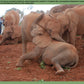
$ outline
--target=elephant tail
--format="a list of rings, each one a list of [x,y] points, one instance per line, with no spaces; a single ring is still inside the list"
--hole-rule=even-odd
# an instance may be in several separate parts
[[[70,66],[70,68],[74,68],[78,65],[79,59],[78,53],[77,55],[76,53],[76,57],[73,65]]]

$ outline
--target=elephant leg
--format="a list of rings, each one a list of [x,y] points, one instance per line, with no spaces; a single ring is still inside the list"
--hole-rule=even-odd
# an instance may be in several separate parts
[[[70,43],[74,45],[75,45],[76,35],[76,33],[72,32],[70,34]]]
[[[65,72],[59,63],[59,61],[61,61],[60,57],[58,57],[62,55],[59,55],[57,58],[57,56],[52,59],[52,63],[54,67],[57,71],[56,74],[64,74]]]
[[[70,40],[70,35],[68,31],[67,33],[67,41],[69,44]]]
[[[23,56],[26,52],[27,54],[27,42],[25,40],[23,43],[22,41],[23,50],[22,48],[23,52]]]
[[[61,66],[66,66],[64,65],[72,63],[72,59],[73,61],[71,54],[71,52],[67,49],[63,51],[62,51],[59,53],[54,57],[53,57],[51,61],[57,71],[56,74],[64,74],[65,72]]]
[[[58,75],[63,74],[65,73],[65,72],[59,63],[54,63],[54,67],[55,67],[57,71],[56,74],[60,74]]]
[[[27,37],[26,39],[26,34],[24,30],[24,21],[23,19],[21,31],[22,33],[22,50],[23,54],[22,52],[23,56],[27,51],[27,39],[26,41]]]
[[[23,56],[26,52],[27,54],[27,40],[25,39],[27,39],[24,31],[22,29],[22,50],[23,54],[22,52]]]
[[[42,49],[38,47],[35,47],[32,51],[26,54],[25,54],[22,56],[20,58],[16,65],[17,66],[23,66],[24,61],[26,60],[30,60],[36,58],[36,59],[40,57],[42,53]]]
[[[77,29],[75,27],[74,30],[73,29],[70,33],[70,43],[74,45],[75,45],[76,37]]]

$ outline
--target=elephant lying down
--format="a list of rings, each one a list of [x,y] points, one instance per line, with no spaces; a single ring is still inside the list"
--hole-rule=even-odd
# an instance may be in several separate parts
[[[47,32],[46,32],[41,28],[39,27],[41,26],[36,25],[36,28],[34,25],[34,28],[31,32],[32,37],[33,35],[33,39],[32,41],[36,46],[32,51],[20,57],[20,58],[17,64],[15,65],[18,66],[23,66],[24,61],[26,60],[39,59],[41,56],[42,58],[42,59],[45,63],[49,65],[53,65],[57,71],[56,74],[63,74],[64,72],[63,67],[62,69],[62,65],[64,68],[65,66],[70,67],[74,67],[78,64],[79,56],[78,56],[76,48],[72,45],[64,42],[60,42],[52,40]]]
[[[5,28],[2,35],[2,39],[0,41],[0,45],[5,44],[3,43],[10,44],[16,44],[20,42],[21,44],[22,40],[21,31],[21,27],[17,25],[13,26],[14,27],[9,26],[5,27]],[[7,41],[8,41],[8,42],[7,43]]]

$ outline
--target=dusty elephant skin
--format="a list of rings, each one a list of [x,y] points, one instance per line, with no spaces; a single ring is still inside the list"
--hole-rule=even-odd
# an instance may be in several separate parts
[[[3,30],[2,38],[0,42],[0,45],[6,42],[7,41],[9,41],[5,44],[16,44],[20,42],[22,42],[21,28],[20,26],[16,25],[12,27],[9,26],[5,27],[4,32]]]
[[[27,51],[27,42],[31,41],[30,42],[32,41],[32,37],[30,33],[30,32],[32,29],[31,30],[32,26],[31,28],[33,22],[37,19],[36,18],[40,16],[41,14],[33,12],[31,12],[31,13],[25,16],[24,17],[22,23],[22,28],[21,26],[22,30],[22,37],[23,49],[23,53],[24,55]]]
[[[48,14],[41,14],[34,22],[34,24],[37,24],[44,29],[50,34],[51,38],[52,38],[58,41],[65,42],[61,37],[61,26],[59,20],[55,20],[57,19],[53,17]]]
[[[69,8],[64,11],[65,12],[60,13],[56,13],[55,18],[54,16],[50,18],[49,15],[43,15],[45,16],[42,15],[38,18],[42,17],[44,17],[38,20],[36,24],[40,25],[40,26],[46,30],[48,30],[46,31],[50,34],[51,38],[55,38],[54,39],[59,41],[63,41],[62,36],[64,32],[68,30],[67,37],[70,43],[75,45],[75,41],[77,33],[78,34],[83,35],[84,33],[84,14],[83,9],[84,11],[84,5],[81,5],[77,6],[73,8]]]
[[[56,13],[58,13],[64,11],[68,8],[72,8],[78,5],[59,5],[57,6],[56,6],[52,8],[51,9],[49,12],[49,14],[54,15]]]
[[[0,41],[0,45],[3,44],[15,44],[21,42],[22,42],[22,38],[21,35],[22,37],[21,32],[21,27],[19,26],[19,22],[20,16],[19,18],[19,13],[13,10],[9,11],[5,14],[3,25],[4,23],[5,28],[2,35],[2,40]]]
[[[65,71],[63,70],[62,66],[65,67],[65,66],[70,67],[74,67],[78,64],[79,56],[78,56],[76,48],[72,45],[64,42],[60,42],[52,40],[47,32],[40,27],[41,26],[36,25],[36,29],[34,25],[34,28],[31,32],[32,37],[33,35],[33,39],[32,41],[36,46],[32,51],[26,54],[25,54],[22,56],[20,58],[16,65],[17,66],[23,66],[24,61],[26,60],[39,59],[41,56],[42,58],[42,59],[45,63],[49,65],[53,65],[57,71],[56,74],[64,74]]]
[[[13,25],[18,25],[19,23],[19,18],[20,20],[19,13],[13,10],[10,10],[12,11],[8,11],[5,15],[4,21],[3,25],[4,23],[5,27]]]

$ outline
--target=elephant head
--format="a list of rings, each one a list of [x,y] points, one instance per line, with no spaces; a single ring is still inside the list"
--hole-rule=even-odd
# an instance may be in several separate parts
[[[38,47],[43,48],[47,47],[52,41],[52,40],[47,32],[42,28],[38,25],[37,24],[35,28],[35,25],[32,31],[31,32],[31,36],[32,34],[33,38],[32,42],[38,46]]]
[[[46,27],[47,32],[50,34],[51,38],[52,38],[58,41],[65,42],[62,38],[62,35],[63,29],[61,29],[62,25],[61,26],[60,20],[55,19],[51,19],[53,20],[49,21]]]
[[[37,17],[34,23],[34,24],[38,24],[40,26],[45,30],[46,30],[51,37],[52,38],[58,41],[63,41],[64,43],[64,41],[61,37],[61,30],[62,32],[61,26],[61,22],[60,24],[59,20],[57,20],[49,15],[47,14],[41,14],[38,18]]]
[[[10,11],[8,11],[5,15],[4,19],[4,23],[5,27],[7,26],[16,25],[14,24],[18,25],[19,23],[19,15],[16,11],[12,10]]]
[[[6,26],[10,26],[14,24],[13,18],[15,17],[11,14],[12,15],[5,15],[4,20],[4,24],[5,28]]]
[[[21,28],[18,26],[14,26],[10,27],[12,26],[9,26],[5,27],[5,28],[2,34],[2,40],[0,41],[0,45],[1,44],[5,41],[9,39],[12,40],[10,39],[14,39],[20,37],[21,37]]]

